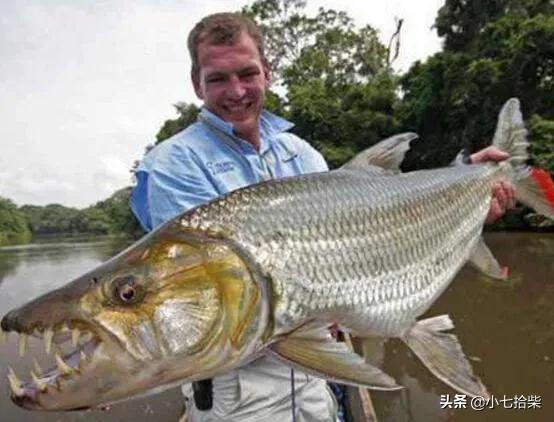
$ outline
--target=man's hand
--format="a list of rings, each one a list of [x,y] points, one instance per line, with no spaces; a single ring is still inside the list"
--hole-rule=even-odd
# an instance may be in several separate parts
[[[513,185],[506,181],[502,180],[494,184],[492,188],[492,196],[491,205],[486,219],[486,223],[492,223],[504,215],[506,211],[515,207],[516,200],[515,195],[515,189]],[[499,162],[506,159],[510,156],[496,147],[490,146],[471,155],[470,157],[471,163],[479,163],[489,161]]]

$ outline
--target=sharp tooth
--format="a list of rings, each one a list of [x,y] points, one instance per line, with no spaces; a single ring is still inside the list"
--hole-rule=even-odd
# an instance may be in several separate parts
[[[36,373],[40,374],[44,373],[43,372],[36,358],[33,358],[32,364],[33,362],[33,368]]]
[[[46,353],[49,355],[51,350],[52,343],[52,339],[54,334],[53,330],[50,328],[49,328],[44,331],[44,335],[43,337],[45,344]]]
[[[63,332],[68,331],[70,331],[69,326],[68,327],[67,323],[63,323],[59,330],[59,331]]]
[[[31,370],[30,373],[33,381],[40,391],[44,392],[47,388],[47,383],[43,381],[40,380],[35,373]]]
[[[87,358],[86,354],[82,351],[80,353],[79,370],[81,373],[83,370],[83,369],[87,362]]]
[[[69,374],[73,372],[73,368],[66,364],[63,360],[58,353],[55,353],[55,358],[59,371],[64,374]]]
[[[19,355],[20,357],[24,357],[26,353],[27,347],[27,340],[28,336],[25,333],[21,333],[20,337],[19,338],[19,345],[18,343]]]
[[[76,328],[72,330],[72,343],[74,347],[77,347],[79,340],[80,336],[80,332],[78,328]]]
[[[92,333],[87,331],[86,333],[85,331],[81,337],[83,338],[83,343],[87,343],[92,340],[93,336]]]
[[[15,373],[11,367],[8,367],[9,371],[8,378],[9,384],[12,391],[15,396],[22,396],[24,395],[24,391],[21,387],[21,382],[17,377]]]
[[[2,329],[0,329],[0,344],[6,344],[8,339],[8,332],[7,332]]]

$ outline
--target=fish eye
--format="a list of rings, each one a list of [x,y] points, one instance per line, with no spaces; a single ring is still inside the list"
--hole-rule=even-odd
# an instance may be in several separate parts
[[[141,290],[141,286],[136,283],[135,277],[131,276],[126,276],[115,279],[113,285],[114,286],[113,291],[114,296],[117,301],[122,304],[133,304],[139,301],[142,297]]]

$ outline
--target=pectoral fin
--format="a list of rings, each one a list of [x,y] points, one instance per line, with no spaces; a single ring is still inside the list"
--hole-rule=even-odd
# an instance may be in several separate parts
[[[466,358],[462,349],[455,335],[440,332],[452,328],[451,320],[447,315],[443,315],[418,322],[402,339],[433,374],[459,392],[472,396],[489,397],[487,390],[478,377],[474,375],[470,364]]]
[[[336,342],[333,338],[316,339],[311,335],[309,339],[296,336],[290,336],[270,346],[270,351],[279,358],[308,373],[340,383],[382,390],[396,390],[401,388],[394,379],[377,368],[365,363],[363,359],[355,353],[343,342]]]
[[[477,269],[486,275],[495,279],[502,280],[506,280],[508,275],[508,268],[500,266],[490,250],[484,242],[483,238],[480,238],[469,260]]]

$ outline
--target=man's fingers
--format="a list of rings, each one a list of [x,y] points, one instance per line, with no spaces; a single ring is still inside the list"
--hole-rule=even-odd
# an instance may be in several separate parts
[[[504,212],[503,207],[502,209],[498,202],[497,198],[492,198],[490,206],[489,211],[486,218],[486,223],[491,223],[503,216]]]
[[[506,201],[505,208],[507,209],[511,209],[515,208],[516,202],[516,191],[514,186],[510,183],[506,181],[501,182],[504,193],[506,197]]]
[[[508,202],[508,197],[506,192],[502,181],[495,183],[492,188],[492,195],[495,200],[496,198],[496,204],[503,210],[505,210],[507,206]]]
[[[509,154],[505,152],[494,146],[490,146],[486,148],[475,153],[470,156],[471,163],[480,163],[490,161],[496,162],[505,160],[505,159],[509,158]]]

